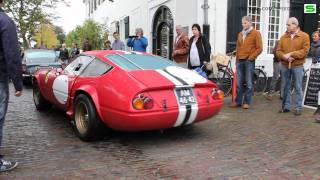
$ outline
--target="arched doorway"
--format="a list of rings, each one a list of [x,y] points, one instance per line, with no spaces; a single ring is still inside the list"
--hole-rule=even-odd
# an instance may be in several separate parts
[[[156,54],[161,56],[167,58],[171,59],[171,57],[173,46],[173,18],[171,12],[169,8],[165,6],[160,6],[162,7],[159,7],[154,16],[153,25],[153,54]]]

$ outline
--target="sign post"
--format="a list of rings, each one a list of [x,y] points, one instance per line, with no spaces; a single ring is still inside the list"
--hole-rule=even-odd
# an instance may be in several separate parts
[[[309,74],[305,89],[303,100],[303,106],[309,108],[314,109],[316,110],[320,104],[320,97],[319,99],[320,91],[320,65],[318,64],[314,65],[312,65],[310,69],[310,74]]]

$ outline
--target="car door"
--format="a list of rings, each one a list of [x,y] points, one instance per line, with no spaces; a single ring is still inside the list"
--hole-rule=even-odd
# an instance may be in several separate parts
[[[57,106],[61,108],[61,109],[65,109],[67,108],[68,100],[73,85],[81,73],[92,60],[93,58],[89,56],[80,56],[77,58],[72,62],[61,72],[56,73],[52,75],[52,79],[54,79],[52,82],[52,90],[53,96],[52,96],[57,103]]]

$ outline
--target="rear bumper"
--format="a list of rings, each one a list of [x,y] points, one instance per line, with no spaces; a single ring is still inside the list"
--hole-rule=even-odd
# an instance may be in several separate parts
[[[149,130],[166,129],[174,127],[178,117],[179,112],[178,108],[169,109],[165,112],[161,110],[157,111],[150,112],[144,111],[146,112],[124,112],[113,110],[108,109],[102,107],[102,120],[106,125],[112,129],[122,131],[127,131],[132,132]],[[198,112],[195,121],[192,123],[195,123],[206,120],[210,118],[219,113],[223,105],[223,101],[219,101],[215,104],[203,105],[198,105]]]

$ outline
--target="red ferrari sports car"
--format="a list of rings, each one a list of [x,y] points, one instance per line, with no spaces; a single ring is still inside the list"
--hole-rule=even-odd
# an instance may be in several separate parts
[[[169,60],[155,55],[135,52],[113,51],[92,51],[82,54],[68,65],[63,71],[61,68],[51,69],[41,69],[36,72],[33,81],[34,85],[33,94],[33,98],[35,105],[38,110],[48,109],[53,105],[65,111],[74,121],[76,134],[81,140],[88,141],[95,139],[101,132],[110,129],[122,131],[137,131],[163,129],[187,125],[205,120],[217,114],[222,109],[224,93],[215,84],[199,75],[195,72],[181,67]]]

